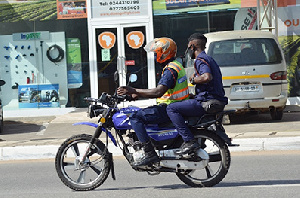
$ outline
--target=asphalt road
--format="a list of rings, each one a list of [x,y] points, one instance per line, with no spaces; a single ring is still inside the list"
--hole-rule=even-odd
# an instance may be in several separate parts
[[[91,120],[86,116],[86,109],[80,109],[74,112],[61,116],[51,116],[33,117],[11,118],[4,118],[4,133],[0,134],[0,140],[7,141],[30,141],[34,144],[38,144],[38,140],[66,139],[72,135],[84,133],[93,134],[94,128],[86,126],[73,126],[72,123],[83,121],[89,121],[96,122],[97,117]],[[269,137],[292,136],[300,136],[300,112],[285,112],[282,120],[278,121],[272,120],[269,114],[249,115],[241,115],[233,116],[230,125],[223,125],[230,137],[237,138],[260,137]]]
[[[164,173],[154,176],[150,176],[142,172],[135,172],[122,157],[115,159],[115,169],[117,180],[115,181],[109,176],[103,185],[93,191],[87,192],[75,192],[66,187],[58,178],[54,168],[54,164],[53,160],[24,161],[12,161],[0,162],[0,170],[1,174],[0,187],[0,197],[44,198],[63,197],[106,197],[155,198],[166,197],[164,198],[201,197],[205,198],[208,197],[237,198],[241,197],[246,198],[261,197],[268,198],[279,197],[283,198],[298,197],[300,193],[299,165],[300,161],[299,155],[300,151],[274,151],[270,152],[246,152],[232,155],[232,164],[226,178],[214,187],[208,188],[192,188],[185,185],[173,173]]]

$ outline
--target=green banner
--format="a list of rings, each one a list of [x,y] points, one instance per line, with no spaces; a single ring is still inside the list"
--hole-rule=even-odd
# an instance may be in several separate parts
[[[68,88],[78,88],[82,86],[82,70],[81,55],[80,40],[77,38],[67,38],[67,62],[68,82]]]

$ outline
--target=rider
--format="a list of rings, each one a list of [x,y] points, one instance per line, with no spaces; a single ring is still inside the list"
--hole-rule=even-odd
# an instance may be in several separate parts
[[[188,99],[189,95],[188,90],[188,84],[185,70],[181,64],[175,60],[177,49],[176,43],[172,39],[163,37],[164,38],[157,38],[147,44],[144,48],[146,52],[154,52],[157,56],[156,61],[163,67],[162,76],[156,88],[148,89],[139,89],[128,86],[122,86],[117,89],[117,94],[122,95],[126,94],[131,96],[135,99],[139,97],[146,98],[157,98],[158,105],[156,105],[141,109],[129,117],[130,122],[140,142],[144,144],[145,156],[139,161],[134,164],[136,166],[150,165],[160,160],[155,150],[145,129],[145,124],[154,124],[165,123],[170,121],[166,111],[167,105],[176,102]]]
[[[186,53],[188,55],[195,60],[194,66],[195,70],[194,74],[189,79],[192,84],[196,85],[195,90],[196,96],[192,99],[170,104],[167,108],[167,112],[171,120],[179,133],[183,137],[184,142],[180,148],[180,150],[174,152],[179,155],[188,154],[200,147],[193,134],[190,130],[185,122],[184,116],[187,117],[200,117],[207,113],[215,113],[223,110],[225,106],[228,102],[223,88],[222,79],[222,75],[220,69],[218,65],[213,58],[207,55],[204,51],[207,40],[205,36],[199,33],[194,33],[189,37],[188,41],[188,47]]]

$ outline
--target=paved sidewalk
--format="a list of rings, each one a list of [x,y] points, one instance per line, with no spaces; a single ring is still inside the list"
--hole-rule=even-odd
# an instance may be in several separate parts
[[[0,135],[0,160],[31,159],[54,158],[59,146],[64,140],[73,135],[82,133],[93,134],[95,128],[82,125],[76,127],[71,124],[78,122],[88,121],[96,123],[98,118],[91,119],[87,117],[86,108],[66,108],[64,109],[40,109],[36,111],[5,111],[4,116],[5,132]],[[300,150],[300,112],[292,112],[285,112],[283,119],[280,121],[272,121],[269,114],[264,114],[248,116],[236,116],[231,120],[231,124],[224,126],[228,135],[233,138],[233,142],[242,145],[239,147],[230,147],[231,152],[270,150]],[[108,149],[116,155],[121,155],[121,150],[110,144]]]

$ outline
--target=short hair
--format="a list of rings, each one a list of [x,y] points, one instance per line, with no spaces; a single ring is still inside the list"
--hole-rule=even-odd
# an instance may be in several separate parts
[[[196,41],[197,45],[199,45],[202,50],[206,49],[205,48],[206,42],[207,44],[207,39],[203,34],[199,33],[195,33],[191,35],[188,40],[189,42],[194,40],[198,40]]]

